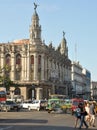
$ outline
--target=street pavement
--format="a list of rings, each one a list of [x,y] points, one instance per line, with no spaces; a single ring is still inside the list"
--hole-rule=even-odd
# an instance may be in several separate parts
[[[45,111],[41,111],[39,112],[35,111],[29,112],[25,111],[27,112],[0,112],[0,130],[75,130],[78,128],[74,128],[74,118],[75,120],[74,116],[73,116],[69,114],[50,114]],[[89,130],[97,130],[97,127],[92,127],[90,127]],[[97,117],[96,119],[96,126],[97,126]],[[83,130],[85,130],[84,126],[82,129]]]

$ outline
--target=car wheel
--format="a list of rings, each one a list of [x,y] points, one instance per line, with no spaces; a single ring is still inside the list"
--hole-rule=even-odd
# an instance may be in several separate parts
[[[29,112],[31,109],[31,107],[29,105],[28,108]]]
[[[38,106],[37,111],[40,111],[40,108]]]
[[[8,112],[8,108],[7,106],[5,111]]]

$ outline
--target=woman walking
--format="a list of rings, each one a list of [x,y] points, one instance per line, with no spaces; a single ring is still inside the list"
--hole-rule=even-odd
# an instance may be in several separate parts
[[[78,121],[79,120],[81,119],[81,112],[80,105],[79,103],[78,108],[76,108],[75,115],[75,129],[77,127]]]
[[[79,128],[80,130],[82,127],[84,123],[85,126],[87,130],[88,128],[88,126],[85,120],[85,117],[87,114],[85,110],[85,108],[84,104],[80,103],[81,114],[81,118]]]

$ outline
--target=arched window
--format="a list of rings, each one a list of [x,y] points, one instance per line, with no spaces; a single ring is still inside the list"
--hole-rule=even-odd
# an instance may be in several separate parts
[[[14,95],[21,95],[21,91],[20,88],[15,88],[14,93]]]
[[[11,56],[8,54],[7,53],[5,60],[5,64],[10,65],[11,63]]]
[[[21,76],[21,56],[22,55],[18,54],[16,56],[16,74],[15,74],[16,76],[16,80],[20,80]]]
[[[20,65],[21,63],[21,55],[19,54],[17,54],[16,59],[16,64]]]

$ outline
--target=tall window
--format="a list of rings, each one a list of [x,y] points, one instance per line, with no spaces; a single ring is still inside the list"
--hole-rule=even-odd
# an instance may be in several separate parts
[[[38,58],[38,75],[40,81],[41,79],[41,55],[39,55]]]
[[[39,55],[38,58],[38,63],[40,66],[41,62],[41,55]]]
[[[11,56],[8,54],[6,55],[5,64],[10,65],[11,63]]]
[[[35,56],[31,55],[30,60],[31,67],[30,80],[33,80],[34,74],[34,57]]]
[[[20,65],[21,63],[21,55],[19,53],[16,57],[16,64]]]
[[[31,64],[34,64],[34,56],[32,54],[31,59]]]
[[[16,56],[16,80],[20,80],[21,74],[21,56],[22,55],[18,54]]]

